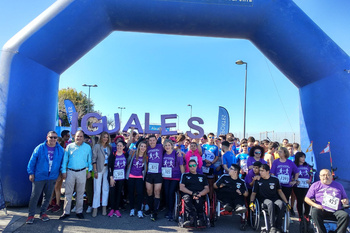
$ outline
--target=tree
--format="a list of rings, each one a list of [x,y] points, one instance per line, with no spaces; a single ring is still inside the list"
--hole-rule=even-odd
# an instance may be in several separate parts
[[[67,99],[71,100],[75,106],[78,116],[79,126],[83,116],[89,112],[86,111],[94,112],[94,105],[92,101],[88,99],[87,95],[85,93],[81,92],[78,93],[74,88],[68,88],[70,87],[62,89],[60,89],[58,94],[59,98],[59,116],[62,120],[62,126],[68,126],[70,125],[68,121],[67,115],[64,103],[64,100]]]

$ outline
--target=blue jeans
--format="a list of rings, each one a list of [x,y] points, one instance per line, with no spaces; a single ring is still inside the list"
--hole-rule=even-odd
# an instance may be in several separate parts
[[[29,205],[29,215],[27,216],[34,216],[35,214],[38,201],[42,193],[43,193],[43,198],[40,212],[40,216],[43,214],[45,214],[49,204],[55,186],[56,180],[45,180],[41,181],[34,181],[32,184],[32,190]]]

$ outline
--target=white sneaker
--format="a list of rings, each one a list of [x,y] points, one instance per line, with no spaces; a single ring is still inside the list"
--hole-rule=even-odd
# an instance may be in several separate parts
[[[131,209],[130,212],[130,217],[131,217],[135,216],[135,212],[134,209]]]
[[[74,206],[74,208],[70,211],[73,213],[77,212],[76,211],[76,206]]]
[[[138,212],[138,218],[143,218],[143,214],[141,210],[139,211]]]
[[[86,213],[91,213],[92,211],[92,207],[90,206],[89,205],[86,211]]]

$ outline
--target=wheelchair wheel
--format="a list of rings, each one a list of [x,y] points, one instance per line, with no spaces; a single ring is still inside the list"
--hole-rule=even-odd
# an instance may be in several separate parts
[[[260,223],[260,205],[258,201],[256,199],[254,203],[256,207],[254,211],[250,210],[249,209],[250,213],[250,217],[249,215],[250,219],[251,226],[253,229],[253,230],[257,231],[259,229]]]
[[[290,218],[290,214],[289,210],[286,210],[284,217],[283,226],[283,231],[284,233],[288,233],[289,232]]]
[[[179,197],[179,204],[180,202],[179,206],[178,219],[177,217],[178,222],[178,226],[182,228],[184,227],[185,217],[185,212],[184,207],[185,209],[184,204],[184,200]]]
[[[217,207],[218,203],[215,191],[213,194],[212,202],[211,200],[210,207],[211,205],[210,211],[211,215],[210,216],[210,220],[213,226],[214,224],[214,222],[217,221]],[[220,209],[219,212],[220,214]]]
[[[206,224],[207,228],[209,228],[211,224],[210,225],[211,217],[210,219],[211,215],[211,205],[210,200],[208,194],[206,196],[205,207],[204,205],[205,211]]]
[[[179,214],[181,206],[181,198],[179,193],[177,192],[175,192],[175,199],[174,210],[173,217],[175,222],[176,220],[176,223],[179,219]]]

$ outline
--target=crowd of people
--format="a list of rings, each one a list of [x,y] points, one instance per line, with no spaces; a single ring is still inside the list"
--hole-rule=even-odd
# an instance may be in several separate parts
[[[267,206],[270,217],[271,232],[281,232],[282,212],[288,207],[294,216],[295,199],[299,220],[309,221],[310,206],[314,207],[311,214],[321,232],[325,232],[322,227],[323,217],[335,217],[338,221],[338,232],[344,232],[349,222],[349,217],[342,209],[342,205],[348,204],[348,199],[342,185],[333,181],[329,171],[325,169],[320,171],[320,181],[313,183],[312,167],[305,162],[306,155],[301,151],[298,143],[290,144],[287,138],[282,143],[265,140],[259,141],[251,137],[239,140],[231,133],[224,135],[209,134],[197,139],[193,139],[184,134],[169,136],[161,136],[161,131],[155,135],[140,135],[132,129],[130,133],[122,135],[110,135],[106,132],[92,138],[78,130],[71,139],[69,130],[63,130],[60,138],[55,131],[48,132],[46,140],[35,148],[28,164],[27,169],[32,186],[27,223],[33,224],[37,203],[43,192],[43,199],[40,211],[40,220],[49,221],[47,213],[60,211],[61,188],[64,179],[65,185],[63,212],[60,219],[68,219],[73,211],[79,219],[84,218],[83,211],[84,198],[86,194],[87,213],[91,213],[93,218],[97,216],[101,206],[101,215],[121,217],[121,211],[128,203],[130,208],[129,216],[141,218],[148,215],[152,221],[156,221],[161,208],[166,209],[165,216],[170,222],[174,220],[175,193],[179,191],[184,200],[187,217],[184,226],[200,225],[204,224],[200,217],[203,213],[203,202],[206,195],[212,200],[215,192],[226,211],[237,213],[246,212],[248,207],[254,210],[254,201],[256,197]],[[75,205],[72,209],[72,196],[75,196]]]

